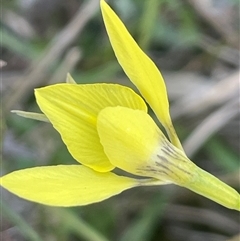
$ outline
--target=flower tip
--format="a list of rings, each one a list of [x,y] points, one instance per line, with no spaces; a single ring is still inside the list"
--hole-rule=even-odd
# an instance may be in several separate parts
[[[73,84],[77,84],[75,80],[73,78],[70,73],[67,73],[66,82],[66,83]]]
[[[100,6],[102,10],[106,10],[106,8],[110,8],[108,4],[105,0],[100,0]]]
[[[39,89],[41,88],[35,88],[34,91],[34,95],[37,96],[39,92]]]

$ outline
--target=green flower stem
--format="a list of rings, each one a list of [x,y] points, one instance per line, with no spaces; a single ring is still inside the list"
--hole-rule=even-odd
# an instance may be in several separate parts
[[[159,6],[161,3],[161,1],[157,0],[147,0],[149,1],[145,1],[144,8],[144,12],[141,19],[142,20],[140,23],[140,31],[139,44],[143,50],[146,50],[148,47],[150,43],[152,36],[154,32],[153,30],[156,24],[158,15],[159,13]]]
[[[220,180],[209,173],[203,170],[186,157],[185,153],[176,148],[168,142],[163,140],[161,144],[152,157],[152,164],[147,166],[143,169],[144,173],[151,175],[156,178],[161,175],[161,180],[168,180],[177,185],[185,187],[220,204],[228,208],[238,210],[240,211],[240,196],[238,192]]]
[[[89,241],[108,241],[108,239],[106,238],[96,230],[92,227],[80,217],[75,214],[69,210],[64,209],[60,208],[54,209],[56,208],[51,208],[51,212],[52,211],[55,217],[55,215],[57,216],[62,220],[64,220],[64,224],[68,225],[67,226],[67,229],[73,232],[74,233],[79,237]]]
[[[3,216],[7,218],[12,224],[16,225],[19,230],[27,240],[36,241],[43,241],[37,233],[32,228],[22,217],[12,210],[10,208],[2,199],[1,201],[1,209]]]
[[[238,192],[220,180],[209,173],[196,166],[192,180],[184,186],[189,189],[214,201],[228,208],[240,211],[240,196]]]

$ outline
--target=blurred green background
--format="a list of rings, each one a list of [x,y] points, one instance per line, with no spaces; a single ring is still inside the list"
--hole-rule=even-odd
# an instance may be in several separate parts
[[[173,122],[189,156],[196,164],[215,175],[239,191],[239,141],[240,137],[239,106],[239,0],[204,0],[112,0],[108,2],[118,14],[139,44],[155,62],[162,72],[168,88]],[[34,88],[65,81],[68,71],[78,83],[109,82],[132,86],[118,64],[111,48],[103,23],[99,8],[99,0],[10,0],[3,0],[1,4],[1,58],[8,65],[1,64],[1,174],[24,168],[44,165],[67,164],[75,163],[52,125],[22,118],[10,113],[12,109],[31,111],[40,111],[36,105],[33,93]],[[180,187],[170,185],[168,186],[134,188],[100,203],[74,208],[55,208],[32,203],[21,199],[1,188],[1,240],[6,241],[113,241],[208,241],[239,240],[239,214]]]

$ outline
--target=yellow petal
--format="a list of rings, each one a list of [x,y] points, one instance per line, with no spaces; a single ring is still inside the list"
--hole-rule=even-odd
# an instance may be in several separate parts
[[[25,199],[43,204],[57,206],[73,206],[84,205],[96,202],[98,202],[120,193],[125,190],[138,185],[138,181],[134,179],[115,175],[111,172],[103,173],[96,172],[91,169],[81,165],[58,165],[60,166],[38,167],[26,169],[13,172],[4,176],[0,180],[1,186],[18,196]]]
[[[141,169],[146,165],[147,165],[150,158],[161,140],[164,136],[149,115],[141,110],[134,110],[124,107],[108,107],[99,112],[97,123],[97,128],[100,139],[100,141],[104,148],[104,150],[110,161],[113,165],[133,174],[152,177],[152,173],[146,172],[142,172]],[[158,174],[157,178],[161,179]]]
[[[76,160],[85,165],[94,169],[94,170],[104,172],[113,169],[114,167],[109,161],[104,152],[99,140],[98,134],[96,130],[96,121],[98,113],[104,108],[108,106],[124,106],[135,109],[141,109],[147,112],[147,108],[143,100],[129,88],[118,85],[102,84],[87,85],[67,84],[59,84],[37,89],[35,93],[38,105],[42,111],[60,134],[69,151]]]
[[[201,169],[188,159],[182,151],[171,144],[165,137],[148,114],[139,110],[134,110],[123,107],[107,107],[101,111],[98,116],[97,129],[105,152],[112,164],[126,171],[137,175],[146,176],[158,179],[185,187],[214,201],[229,208],[233,209],[240,210],[240,196],[235,190],[212,175]]]
[[[127,30],[123,23],[105,1],[101,0],[101,8],[105,25],[107,30],[110,41],[118,61],[129,78],[133,83],[139,90],[142,95],[146,100],[149,104],[166,130],[173,144],[180,148],[182,148],[174,129],[171,120],[169,112],[169,105],[167,93],[165,84],[162,75],[153,62],[140,48],[132,37]]]
[[[43,114],[41,113],[29,112],[17,110],[12,110],[11,112],[16,114],[22,117],[32,119],[41,121],[45,122],[49,122],[48,118]]]

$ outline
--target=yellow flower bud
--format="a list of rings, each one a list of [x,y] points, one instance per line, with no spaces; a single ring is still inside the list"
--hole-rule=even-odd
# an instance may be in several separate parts
[[[156,178],[167,183],[173,183],[188,188],[195,192],[205,196],[229,208],[240,210],[240,201],[238,192],[233,189],[209,173],[206,172],[197,166],[191,161],[187,157],[184,152],[173,145],[169,142],[148,114],[140,110],[134,110],[129,108],[117,106],[119,107],[107,107],[100,112],[97,119],[97,129],[100,139],[100,141],[103,146],[104,150],[112,165],[130,173],[140,176]]]

